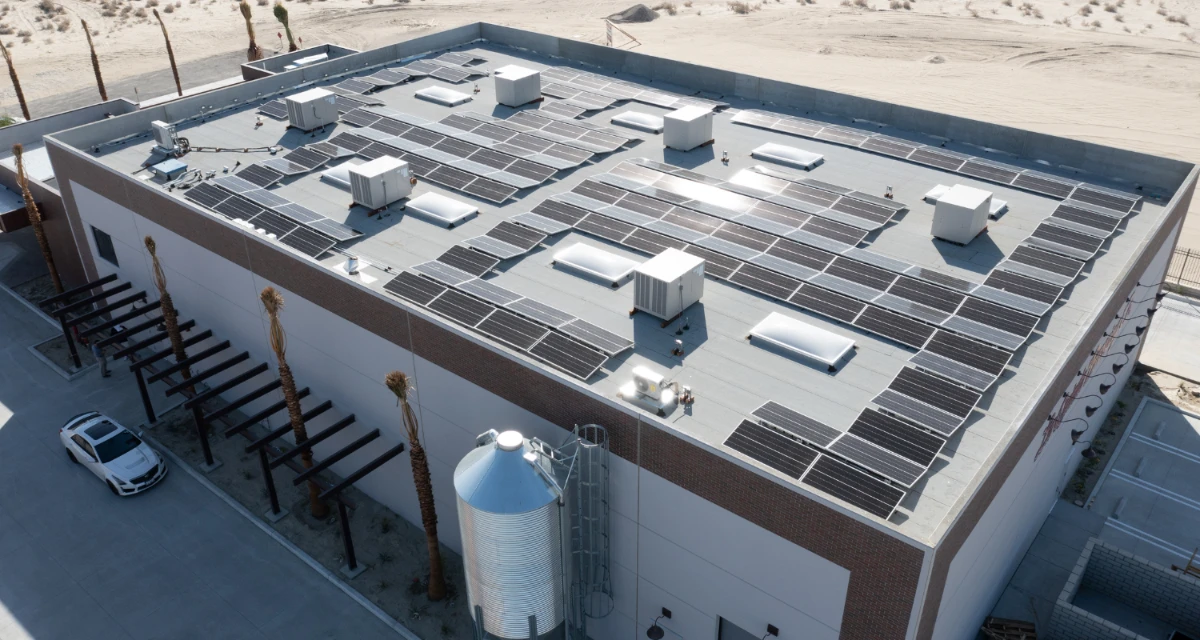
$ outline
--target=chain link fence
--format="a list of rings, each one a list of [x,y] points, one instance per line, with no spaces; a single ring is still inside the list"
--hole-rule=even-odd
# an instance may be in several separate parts
[[[1200,251],[1186,248],[1175,248],[1165,279],[1170,290],[1195,297],[1200,297]]]

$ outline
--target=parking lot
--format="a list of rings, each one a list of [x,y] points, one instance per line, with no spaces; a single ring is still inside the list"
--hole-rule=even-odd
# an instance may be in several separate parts
[[[6,293],[0,291],[0,637],[6,640],[196,638],[231,640],[245,638],[397,638],[397,633],[177,466],[161,484],[143,495],[123,499],[113,496],[97,478],[68,460],[58,440],[58,428],[70,417],[87,410],[101,410],[132,428],[142,420],[137,391],[127,367],[114,366],[112,378],[104,379],[94,370],[70,383],[32,355],[26,347],[56,334],[54,328]]]

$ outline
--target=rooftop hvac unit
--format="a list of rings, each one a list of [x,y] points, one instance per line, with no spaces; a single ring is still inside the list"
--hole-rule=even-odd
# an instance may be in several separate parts
[[[938,198],[935,207],[931,231],[933,236],[956,244],[965,245],[971,242],[986,227],[993,193],[962,185],[954,185]]]
[[[169,154],[175,152],[177,148],[176,134],[174,126],[165,122],[155,120],[151,124],[157,149]]]
[[[667,114],[663,117],[664,123],[664,143],[666,147],[682,151],[687,151],[713,141],[712,125],[713,117],[711,110],[697,106],[686,106]]]
[[[634,308],[666,321],[671,320],[700,299],[703,293],[705,259],[670,248],[642,264],[634,272]]]
[[[410,195],[412,191],[411,174],[408,162],[389,156],[383,156],[374,160],[349,168],[348,172],[353,201],[372,210],[379,209]]]
[[[508,65],[494,71],[496,97],[499,104],[511,107],[517,107],[541,98],[540,72],[530,69],[514,65]]]
[[[290,126],[306,131],[310,131],[337,122],[339,114],[335,100],[336,94],[322,88],[314,88],[285,98]]]

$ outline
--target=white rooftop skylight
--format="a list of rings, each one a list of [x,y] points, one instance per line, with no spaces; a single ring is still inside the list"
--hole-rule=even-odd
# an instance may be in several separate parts
[[[641,264],[637,261],[633,260],[581,243],[577,243],[557,252],[554,256],[554,264],[568,268],[600,280],[614,286],[629,278],[633,270]]]
[[[410,200],[406,204],[407,209],[431,221],[451,228],[478,212],[478,208],[435,192],[428,192]]]
[[[804,357],[818,361],[828,366],[830,371],[836,370],[836,365],[853,349],[854,341],[842,336],[776,312],[773,312],[751,330],[750,336]]]
[[[664,127],[664,121],[662,117],[657,116],[647,113],[632,111],[626,111],[612,117],[611,121],[616,124],[625,126],[642,131],[653,133],[661,133]]]
[[[763,159],[808,170],[822,163],[823,155],[784,145],[773,143],[766,143],[753,150],[751,155],[756,158]]]
[[[468,94],[456,91],[444,87],[436,86],[416,91],[414,95],[419,98],[439,104],[447,106],[454,106],[465,103],[471,100],[472,96]]]

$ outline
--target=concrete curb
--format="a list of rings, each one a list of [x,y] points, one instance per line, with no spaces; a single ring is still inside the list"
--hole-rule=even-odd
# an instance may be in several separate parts
[[[385,612],[352,587],[340,579],[320,563],[288,540],[284,536],[247,510],[242,504],[227,494],[171,451],[163,446],[145,432],[145,425],[138,425],[141,437],[151,443],[157,450],[170,459],[173,464],[184,470],[194,479],[286,549],[331,583],[406,640],[422,640],[417,635]]]
[[[0,284],[0,289],[10,295],[20,303],[35,313],[38,317],[42,319],[57,330],[61,331],[61,327],[58,322],[53,319],[35,304],[25,299],[14,290],[5,285]]]

